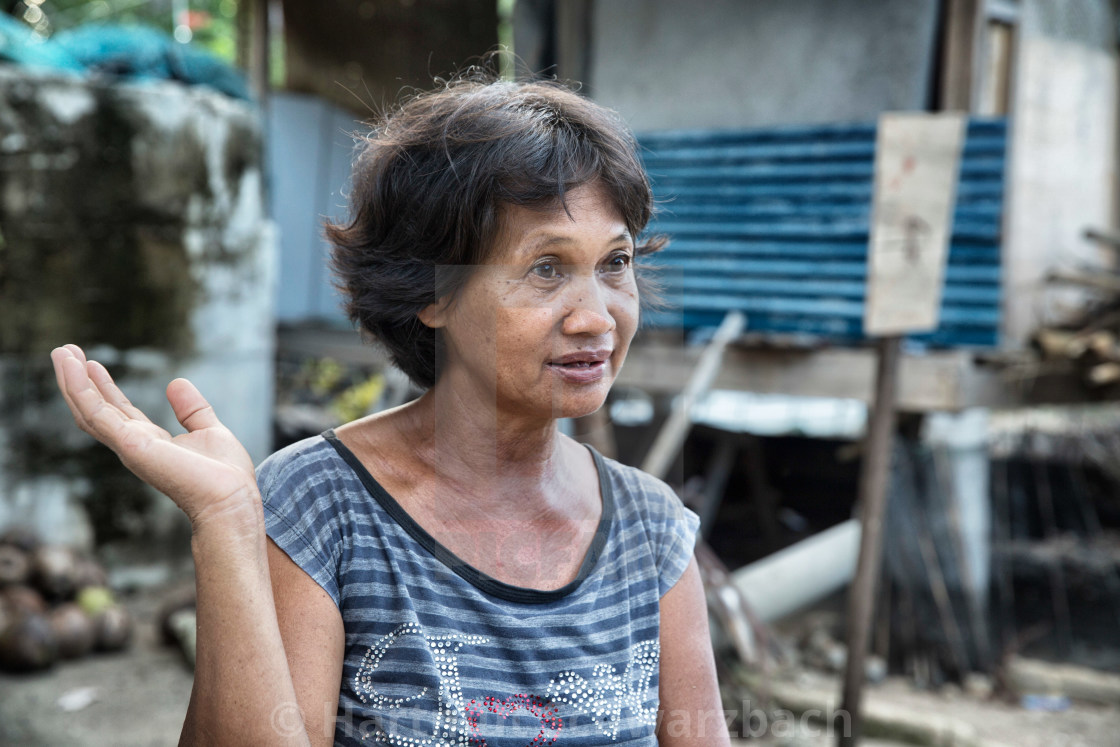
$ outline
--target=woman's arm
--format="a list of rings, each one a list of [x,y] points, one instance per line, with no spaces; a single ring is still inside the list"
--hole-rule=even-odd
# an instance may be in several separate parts
[[[285,613],[278,619],[261,502],[251,460],[237,439],[218,421],[211,407],[190,383],[180,379],[168,385],[167,398],[186,433],[174,437],[156,425],[126,399],[100,364],[87,360],[77,346],[66,346],[51,353],[58,383],[78,426],[113,450],[133,473],[175,501],[191,521],[198,601],[198,631],[195,682],[180,745],[302,745],[330,743],[315,734],[309,736],[298,705],[328,696],[319,671],[306,678],[300,672],[296,686],[286,653],[284,636],[297,641],[301,624],[314,628],[323,618],[312,600],[308,618],[302,618],[294,601],[284,586]],[[336,668],[341,669],[340,646],[320,652],[320,657],[337,656]],[[277,579],[287,578],[282,563],[277,562]],[[338,679],[331,686],[337,703]]]
[[[660,600],[660,708],[657,734],[660,747],[725,747],[731,744],[723,713],[708,625],[706,601],[697,563],[694,557],[682,577]]]
[[[344,654],[345,634],[340,611],[331,596],[287,555],[270,538],[267,543],[269,563],[275,607],[290,671],[297,673],[294,679],[299,709],[312,745],[333,745],[340,692]]]
[[[274,601],[262,518],[244,518],[242,523],[233,521],[233,511],[228,522],[216,520],[194,530],[192,541],[197,587],[197,650],[194,685],[179,745],[298,745],[323,744],[321,739],[311,739],[300,714],[298,694],[286,654]],[[337,702],[337,683],[333,694]]]

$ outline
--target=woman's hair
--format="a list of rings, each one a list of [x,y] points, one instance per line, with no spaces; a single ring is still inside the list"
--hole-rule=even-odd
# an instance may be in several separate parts
[[[362,141],[352,174],[349,222],[325,225],[326,236],[332,245],[332,264],[348,315],[367,334],[385,346],[394,363],[421,387],[431,387],[436,381],[437,335],[417,318],[421,310],[444,296],[455,297],[475,266],[485,263],[498,240],[503,206],[550,207],[561,203],[572,188],[595,181],[602,185],[634,237],[639,237],[651,217],[653,203],[649,182],[639,160],[634,139],[617,115],[556,83],[463,79],[408,99],[384,117]],[[640,255],[657,251],[665,241],[656,238],[637,248]]]

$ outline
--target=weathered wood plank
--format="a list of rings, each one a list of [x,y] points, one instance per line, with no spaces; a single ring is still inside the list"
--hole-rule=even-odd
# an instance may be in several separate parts
[[[874,350],[858,348],[833,348],[817,350],[752,349],[733,347],[726,351],[723,364],[713,383],[712,388],[801,396],[817,396],[858,399],[868,403],[871,399],[875,368]],[[993,373],[979,370],[971,365],[969,354],[958,351],[939,351],[921,355],[902,355],[899,383],[899,409],[910,411],[955,410],[984,404],[997,405],[1003,389]],[[700,350],[665,341],[646,338],[633,345],[617,383],[653,392],[673,392],[682,390],[700,355]]]

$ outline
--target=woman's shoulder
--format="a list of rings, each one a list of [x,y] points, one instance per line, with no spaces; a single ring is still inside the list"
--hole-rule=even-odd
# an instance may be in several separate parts
[[[335,550],[323,550],[317,547],[324,537],[336,536],[344,530],[356,501],[362,501],[363,489],[360,481],[332,445],[333,433],[329,432],[305,439],[282,448],[263,461],[257,469],[257,481],[269,536],[293,558],[305,547],[315,547],[318,554],[331,554]]]
[[[643,545],[650,548],[650,555],[657,569],[659,593],[662,597],[680,578],[691,559],[699,526],[699,517],[685,506],[675,491],[662,480],[639,469],[596,454],[596,458],[613,499],[615,523],[619,528],[620,542],[625,546]]]
[[[603,473],[601,477],[608,485],[617,508],[624,512],[633,511],[650,518],[682,517],[686,510],[675,490],[662,480],[636,467],[624,464],[614,459],[595,452],[597,463]]]
[[[278,450],[261,462],[257,468],[257,480],[263,490],[270,485],[295,481],[302,481],[314,475],[319,475],[326,469],[337,469],[339,460],[335,449],[330,445],[327,434],[321,434],[297,441]]]

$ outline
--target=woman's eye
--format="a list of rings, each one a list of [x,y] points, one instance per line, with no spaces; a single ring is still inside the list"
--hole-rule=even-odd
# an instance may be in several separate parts
[[[534,266],[531,271],[536,277],[547,280],[551,280],[557,278],[559,274],[559,269],[558,265],[552,262],[544,262]]]
[[[627,254],[616,254],[607,260],[607,271],[614,273],[620,273],[627,270],[631,263],[631,257]]]

